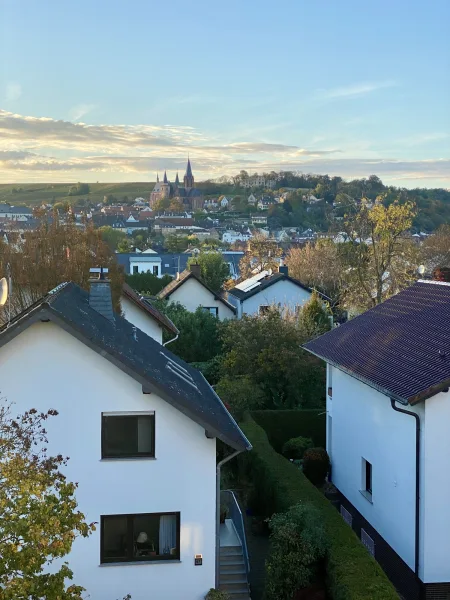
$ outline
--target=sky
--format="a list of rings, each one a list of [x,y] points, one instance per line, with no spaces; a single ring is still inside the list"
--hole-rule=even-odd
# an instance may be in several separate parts
[[[244,168],[248,173],[287,170],[343,176],[347,179],[377,174],[385,182],[401,187],[450,187],[450,0],[231,0],[216,2],[209,0],[79,0],[71,3],[58,0],[0,0],[0,183],[85,181],[89,182],[152,181],[166,169],[170,179],[183,174],[188,154],[197,180],[235,174]]]

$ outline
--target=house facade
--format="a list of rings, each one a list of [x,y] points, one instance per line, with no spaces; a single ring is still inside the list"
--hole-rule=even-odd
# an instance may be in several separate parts
[[[216,520],[216,437],[238,451],[248,448],[248,443],[228,412],[201,375],[125,319],[114,313],[105,293],[106,281],[92,286],[90,294],[71,283],[62,285],[0,331],[0,376],[3,396],[14,403],[14,412],[21,413],[33,407],[42,412],[54,407],[59,413],[48,422],[49,453],[71,457],[64,471],[69,480],[78,482],[77,501],[88,522],[97,522],[97,529],[89,538],[76,538],[67,560],[74,573],[74,582],[84,587],[91,600],[109,600],[130,594],[133,600],[161,599],[179,600],[181,592],[185,600],[202,600],[209,589],[215,586]],[[23,364],[27,364],[27,376],[23,378]],[[202,556],[201,565],[194,558]]]
[[[327,448],[332,464],[332,481],[342,495],[341,514],[380,563],[403,597],[409,600],[431,600],[450,596],[450,519],[446,499],[450,486],[450,478],[443,467],[443,459],[450,451],[450,441],[447,430],[450,414],[450,338],[449,334],[450,284],[431,281],[419,281],[410,288],[306,345],[306,349],[327,361]]]

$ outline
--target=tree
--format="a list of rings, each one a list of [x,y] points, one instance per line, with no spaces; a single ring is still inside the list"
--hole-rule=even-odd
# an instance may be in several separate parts
[[[270,269],[275,272],[279,266],[279,259],[282,254],[282,249],[278,247],[277,243],[267,239],[260,235],[253,237],[249,243],[249,249],[242,258],[239,265],[242,280],[251,277],[254,273],[258,273]]]
[[[88,184],[79,182],[77,184],[71,187],[70,188],[68,194],[70,196],[84,195],[89,194],[90,190],[90,188]]]
[[[128,253],[132,252],[133,249],[131,243],[127,240],[129,239],[123,238],[125,239],[120,240],[117,246],[117,251],[120,253]]]
[[[315,291],[308,302],[304,304],[299,314],[299,326],[305,337],[309,340],[319,336],[331,329],[331,312],[328,308],[324,306],[323,302],[317,293]]]
[[[188,267],[192,264],[198,264],[200,267],[201,278],[207,286],[216,292],[220,291],[224,283],[230,276],[229,266],[225,261],[222,254],[219,252],[201,252],[197,257],[191,257],[188,261]]]
[[[183,212],[184,208],[181,198],[177,197],[171,200],[169,206],[170,211],[177,212]]]
[[[160,277],[149,272],[144,273],[137,273],[129,275],[126,275],[126,282],[136,291],[143,295],[155,296],[167,285],[173,280],[171,276],[166,274]]]
[[[165,239],[164,246],[168,253],[175,253],[175,254],[183,252],[189,247],[189,241],[188,236],[184,236],[176,234],[170,234]]]
[[[293,248],[288,252],[285,262],[289,269],[290,275],[310,287],[317,289],[334,300],[338,298],[342,275],[342,265],[337,244],[330,240],[318,240],[315,244],[308,242],[303,248]]]
[[[81,536],[86,537],[96,528],[93,523],[87,525],[83,514],[77,510],[75,495],[76,485],[67,480],[61,470],[69,460],[61,456],[48,456],[45,446],[47,439],[45,425],[47,420],[56,416],[54,409],[42,414],[33,409],[12,419],[10,408],[3,402],[0,407],[0,595],[3,600],[24,600],[45,598],[63,600],[82,600],[83,587],[71,584],[67,587],[66,580],[72,580],[73,574],[66,562],[48,574],[43,572],[47,565],[68,554],[76,537]]]
[[[159,199],[154,203],[153,210],[156,212],[163,212],[169,208],[171,201],[168,197],[163,197]]]
[[[378,202],[369,210],[365,204],[357,211],[345,218],[344,228],[350,242],[347,267],[344,272],[345,304],[361,308],[371,308],[409,285],[415,276],[417,264],[417,252],[412,243],[405,239],[404,234],[411,226],[415,213],[415,206],[409,202],[402,204],[396,201],[386,207],[381,202],[382,198],[378,198]]]
[[[118,247],[119,242],[126,240],[126,234],[118,229],[115,229],[109,226],[103,226],[98,229],[100,233],[103,241],[107,244],[109,248],[113,251]]]
[[[433,269],[439,267],[450,267],[450,225],[446,224],[447,225],[441,225],[436,232],[425,240],[422,247],[422,254],[424,262],[429,265]]]
[[[44,220],[36,230],[28,233],[19,249],[13,244],[4,244],[0,246],[0,273],[6,273],[8,264],[10,265],[13,287],[11,298],[11,306],[13,314],[20,312],[63,282],[72,281],[89,290],[90,267],[103,266],[109,269],[114,306],[116,310],[120,310],[120,298],[123,282],[123,275],[114,255],[101,237],[101,233],[90,224],[83,231],[71,222],[62,225],[55,214],[51,224]]]
[[[112,194],[108,194],[103,196],[103,204],[108,205],[113,205],[118,203],[118,199]]]

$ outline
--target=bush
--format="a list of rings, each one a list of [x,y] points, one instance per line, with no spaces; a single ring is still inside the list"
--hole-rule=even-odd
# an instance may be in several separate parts
[[[310,585],[317,576],[319,561],[324,558],[326,550],[326,536],[320,512],[310,503],[298,503],[290,508],[287,512],[274,515],[270,520],[269,524],[271,531],[271,553],[266,565],[267,570],[266,583],[266,600],[291,600],[297,591]]]
[[[399,600],[397,593],[378,563],[369,554],[353,531],[343,520],[339,513],[320,491],[312,485],[298,468],[279,454],[271,447],[264,430],[248,415],[240,425],[253,446],[253,451],[240,455],[239,467],[255,484],[255,493],[265,494],[265,515],[270,516],[275,512],[285,511],[298,502],[311,502],[319,510],[328,540],[328,548],[326,556],[327,584],[332,600]]]
[[[299,437],[292,438],[286,442],[283,446],[282,454],[288,459],[301,460],[306,450],[313,447],[313,442],[311,438],[299,436]]]
[[[330,468],[330,462],[329,457],[325,449],[321,448],[308,448],[304,454],[303,459],[303,473],[314,485],[319,486],[323,484]]]
[[[230,599],[229,595],[225,592],[221,590],[217,590],[213,588],[212,587],[205,597],[205,600],[230,600]]]
[[[283,447],[286,442],[292,438],[300,436],[312,438],[315,447],[325,447],[326,443],[326,416],[323,409],[297,409],[295,410],[253,410],[251,413],[252,418],[264,429],[272,446],[277,452],[282,453]]]

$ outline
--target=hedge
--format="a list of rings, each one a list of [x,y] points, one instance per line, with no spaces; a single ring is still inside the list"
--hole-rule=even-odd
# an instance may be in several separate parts
[[[328,540],[327,561],[327,586],[333,600],[400,600],[395,589],[377,562],[370,555],[351,528],[345,523],[339,513],[320,491],[311,484],[297,467],[279,454],[272,448],[264,431],[250,416],[246,416],[240,425],[253,446],[253,450],[240,456],[239,468],[245,470],[257,487],[256,495],[263,494],[267,512],[264,516],[270,516],[274,512],[282,512],[300,501],[311,502],[319,509],[324,522]]]
[[[314,446],[326,448],[326,418],[325,409],[299,409],[297,410],[256,410],[251,412],[252,418],[263,428],[267,435],[272,446],[277,452],[282,453],[282,449],[285,443],[292,438],[301,436],[313,438]]]

